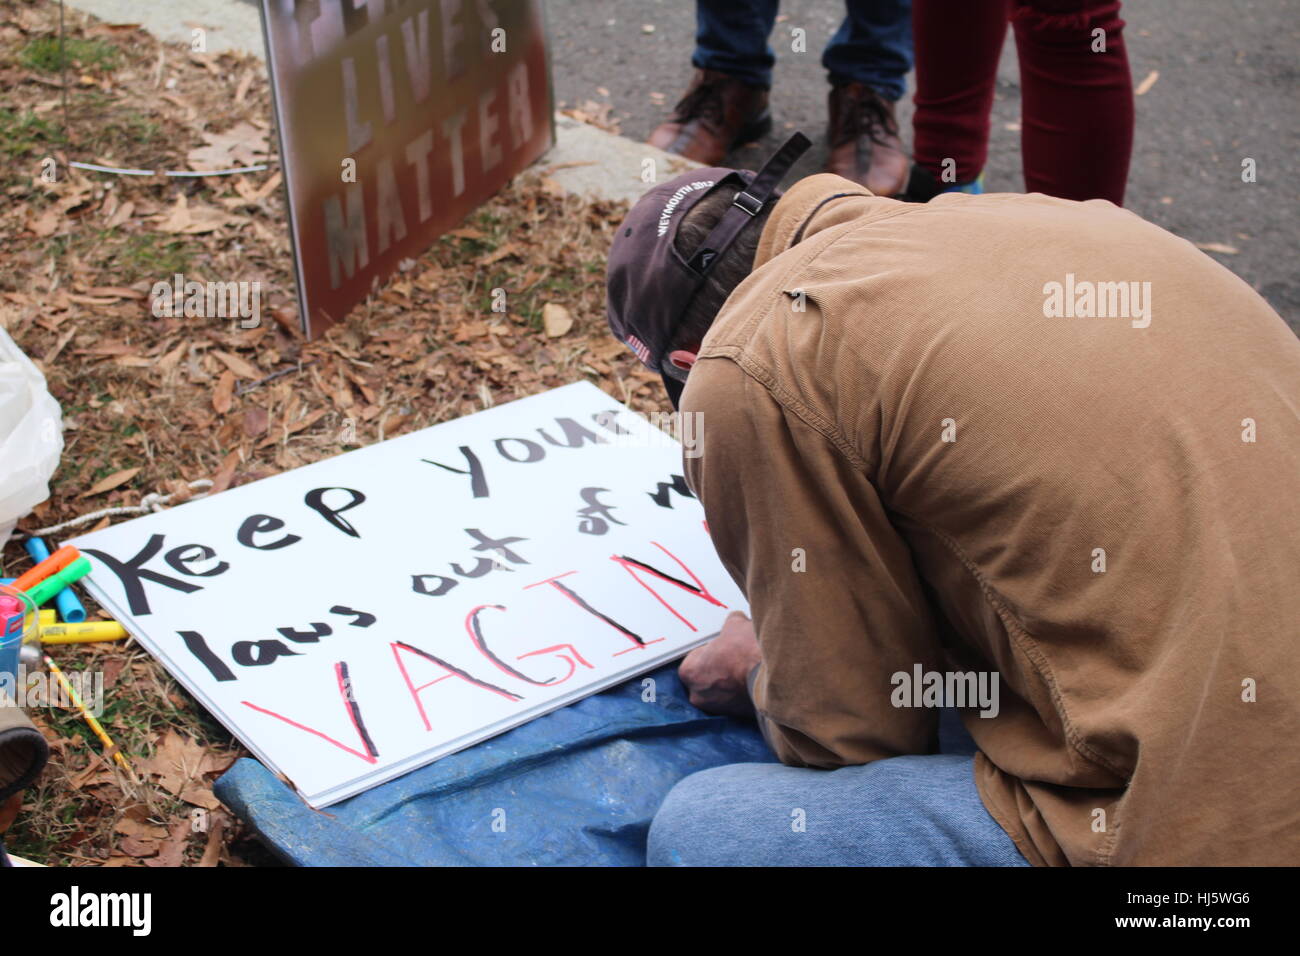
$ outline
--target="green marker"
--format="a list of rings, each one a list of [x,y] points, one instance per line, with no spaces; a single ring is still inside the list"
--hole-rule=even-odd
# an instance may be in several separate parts
[[[26,592],[32,603],[38,607],[54,597],[62,590],[88,574],[92,569],[89,561],[86,557],[81,557],[60,571],[46,578],[30,588]]]

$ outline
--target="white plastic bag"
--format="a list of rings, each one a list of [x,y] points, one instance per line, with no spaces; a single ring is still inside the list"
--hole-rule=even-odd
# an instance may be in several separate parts
[[[4,329],[0,326],[0,545],[7,541],[18,521],[49,496],[48,482],[59,462],[63,446],[61,408],[47,390],[45,377],[13,341]]]

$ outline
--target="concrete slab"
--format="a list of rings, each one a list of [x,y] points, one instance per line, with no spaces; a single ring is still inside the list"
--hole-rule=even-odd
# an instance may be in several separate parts
[[[173,0],[145,3],[135,0],[66,0],[68,6],[93,15],[111,24],[138,24],[162,40],[190,44],[195,26],[206,30],[205,42],[210,52],[238,51],[264,57],[264,48],[259,9],[254,6],[229,0]]]
[[[537,164],[548,176],[568,192],[598,199],[635,201],[655,183],[664,181],[700,164],[592,126],[558,113],[556,120],[556,144]]]

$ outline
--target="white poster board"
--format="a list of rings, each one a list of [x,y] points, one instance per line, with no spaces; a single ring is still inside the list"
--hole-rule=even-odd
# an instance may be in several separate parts
[[[681,446],[589,383],[577,383],[439,425],[71,540],[94,567],[85,582],[95,598],[268,767],[288,778],[311,807],[329,805],[673,659],[717,632],[728,611],[747,606],[711,547],[702,508],[683,483]]]

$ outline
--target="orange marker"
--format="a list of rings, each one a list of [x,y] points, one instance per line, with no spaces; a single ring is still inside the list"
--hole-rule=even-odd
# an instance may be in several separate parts
[[[44,579],[60,571],[81,557],[79,551],[71,545],[61,547],[47,558],[36,565],[15,580],[11,586],[19,590],[26,591]]]

